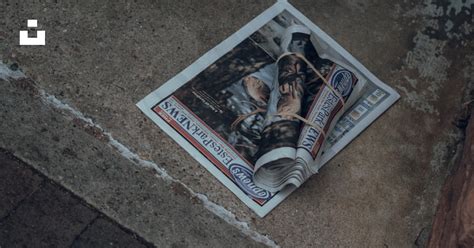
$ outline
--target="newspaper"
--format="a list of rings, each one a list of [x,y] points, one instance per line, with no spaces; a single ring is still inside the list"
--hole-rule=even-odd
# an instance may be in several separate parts
[[[137,106],[162,129],[174,139],[226,187],[261,217],[266,215],[292,192],[340,151],[398,99],[399,95],[391,88],[379,80],[331,38],[286,1],[279,1],[184,70],[139,102]]]
[[[320,58],[310,40],[310,31],[303,26],[292,25],[286,28],[285,36],[293,41],[288,44],[297,43],[298,47],[285,49],[276,64],[277,69],[271,87],[267,87],[267,84],[262,83],[264,91],[258,96],[269,96],[259,101],[265,108],[257,108],[266,113],[263,129],[259,138],[260,142],[257,153],[255,154],[254,181],[257,186],[274,193],[290,185],[298,188],[311,175],[317,172],[315,160],[320,157],[323,145],[326,139],[326,134],[338,119],[340,115],[358,99],[365,85],[366,80],[358,77],[348,69],[336,64],[330,60]],[[332,68],[327,75],[321,74],[323,64]],[[250,77],[259,80],[257,75],[251,74]],[[283,42],[283,49],[288,46]],[[311,61],[320,66],[316,67]],[[251,91],[258,91],[261,87]],[[301,115],[306,116],[305,120]]]

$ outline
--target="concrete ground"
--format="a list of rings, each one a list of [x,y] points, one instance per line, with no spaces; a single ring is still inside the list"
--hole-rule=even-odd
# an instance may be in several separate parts
[[[2,247],[81,247],[127,247],[140,248],[153,247],[152,245],[138,238],[133,234],[88,205],[57,184],[53,183],[26,164],[16,158],[10,153],[0,149],[0,199],[0,243]]]
[[[115,1],[82,1],[78,3],[43,1],[7,1],[0,2],[0,61],[0,148],[6,149],[58,184],[66,188],[116,222],[156,246],[189,247],[255,246],[310,247],[422,247],[428,234],[441,186],[461,148],[462,131],[453,124],[473,85],[474,71],[474,39],[473,0],[379,1],[366,0],[320,1],[293,0],[293,4],[350,52],[379,78],[399,91],[401,99],[326,166],[266,217],[259,218],[139,111],[134,104],[271,5],[273,1],[142,1],[135,3]],[[43,47],[18,47],[18,31],[25,28],[26,19],[37,18],[40,28],[47,30],[47,44]]]

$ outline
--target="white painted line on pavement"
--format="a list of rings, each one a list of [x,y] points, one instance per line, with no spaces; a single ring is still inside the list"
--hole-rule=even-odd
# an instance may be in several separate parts
[[[62,110],[83,121],[92,127],[99,129],[108,139],[108,144],[113,147],[123,156],[134,163],[147,168],[153,168],[158,174],[160,178],[168,182],[178,183],[188,190],[191,195],[201,200],[205,208],[219,217],[232,226],[236,227],[239,230],[245,235],[257,242],[259,242],[273,248],[280,247],[267,235],[263,235],[252,229],[248,223],[243,221],[239,221],[233,213],[221,206],[208,199],[208,197],[202,193],[198,193],[182,182],[170,176],[167,171],[159,166],[154,162],[142,159],[139,155],[133,152],[127,147],[114,138],[110,133],[105,131],[99,124],[94,123],[92,119],[87,117],[80,111],[63,102],[54,96],[47,93],[42,89],[39,89],[39,91],[42,101],[58,109]],[[0,61],[0,79],[4,80],[26,78],[25,74],[19,70],[13,71]]]

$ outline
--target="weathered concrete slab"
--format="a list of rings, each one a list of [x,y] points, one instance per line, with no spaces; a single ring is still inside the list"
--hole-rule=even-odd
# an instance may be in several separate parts
[[[135,4],[83,2],[79,5],[60,3],[33,4],[24,2],[0,6],[7,14],[0,20],[1,60],[15,62],[47,92],[74,106],[143,158],[157,163],[168,171],[170,175],[228,209],[263,233],[267,233],[282,246],[301,246],[404,247],[413,245],[420,231],[430,225],[439,190],[460,140],[460,134],[452,122],[474,77],[474,57],[465,55],[473,50],[472,1],[381,2],[368,0],[348,1],[295,1],[291,2],[383,80],[400,91],[402,99],[315,176],[264,219],[259,219],[168,137],[141,114],[134,104],[270,5],[272,1],[255,2],[189,1],[163,1]],[[147,237],[153,236],[149,228],[153,229],[163,202],[139,198],[142,191],[151,192],[156,189],[145,169],[135,168],[136,172],[119,177],[132,166],[124,162],[119,166],[104,152],[101,169],[94,168],[94,181],[81,174],[89,166],[72,164],[51,168],[45,165],[43,170],[106,211],[134,230],[140,230]],[[25,25],[25,20],[38,13],[39,25],[48,31],[47,45],[43,47],[17,47],[16,31]],[[84,148],[78,156],[82,161],[97,153],[92,147],[102,147],[94,142],[67,141],[70,149]],[[129,198],[146,205],[150,218],[134,216],[134,209],[118,204]],[[20,137],[6,136],[6,140],[18,147],[18,153],[27,153],[33,149],[19,147]],[[46,158],[62,161],[65,156],[49,151],[45,143]],[[107,179],[123,193],[113,196],[114,192],[101,183]],[[189,216],[197,215],[197,222],[212,218],[196,210]],[[71,137],[63,131],[54,130],[58,137]],[[218,239],[219,235],[208,235],[207,240]],[[176,235],[172,232],[161,232],[167,237]],[[53,121],[44,119],[44,125]]]
[[[43,178],[35,174],[31,169],[27,168],[18,161],[11,157],[9,153],[1,149],[0,150],[0,220],[7,216],[10,213],[17,207],[19,203],[23,201],[38,189],[43,181]]]
[[[88,247],[103,247],[132,248],[146,248],[147,246],[136,239],[130,234],[119,228],[118,226],[114,225],[109,221],[103,218],[98,218],[79,236],[76,239],[72,244],[71,247],[75,248]]]
[[[121,227],[115,222],[107,218],[59,185],[51,182],[28,165],[21,161],[6,150],[0,149],[0,211],[7,214],[0,216],[0,247],[67,247],[71,246],[76,247],[152,247],[150,243],[145,242],[135,234]]]
[[[206,246],[219,247],[232,245],[242,247],[258,247],[263,245],[256,243],[206,209],[197,198],[193,196],[179,184],[163,180],[151,169],[138,167],[104,142],[99,133],[79,120],[46,104],[30,79],[22,79],[7,81],[0,79],[0,146],[14,152],[14,154],[35,167],[44,174],[72,191],[122,225],[139,233],[142,237],[160,247],[177,245],[202,247]],[[48,214],[49,205],[45,204],[44,208],[20,207],[15,213],[18,217],[10,216],[7,221],[0,224],[13,229],[4,236],[0,236],[0,240],[12,240],[27,239],[13,227],[19,225],[23,228],[28,225],[28,220],[21,217],[23,211],[37,211],[36,217],[51,222],[51,228],[60,228],[65,223],[59,223],[62,212]],[[63,239],[58,236],[58,247],[67,242],[68,236]],[[65,210],[65,214],[81,213],[79,209],[70,208],[72,212]],[[44,195],[42,199],[54,201],[55,195]],[[70,228],[80,227],[78,223],[72,222]],[[41,232],[33,228],[32,233]],[[62,230],[57,230],[60,235]]]
[[[10,216],[0,223],[0,242],[2,246],[7,247],[66,247],[70,245],[76,237],[98,214],[85,206],[77,199],[73,198],[65,192],[61,190],[49,183],[47,183],[36,192],[15,210]]]

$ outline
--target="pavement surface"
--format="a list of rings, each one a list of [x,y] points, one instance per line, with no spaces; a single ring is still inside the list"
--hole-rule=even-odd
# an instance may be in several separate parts
[[[0,247],[122,247],[145,248],[154,246],[140,238],[101,213],[59,185],[49,180],[37,171],[15,157],[11,153],[0,149],[0,207]]]
[[[454,123],[473,86],[474,68],[473,0],[429,1],[374,1],[370,0],[316,1],[296,0],[291,2],[358,59],[379,78],[400,92],[401,99],[319,172],[263,219],[259,218],[136,108],[135,103],[165,82],[271,5],[273,1],[142,1],[136,3],[83,1],[76,3],[45,1],[0,1],[3,14],[0,23],[0,147],[9,151],[119,224],[154,245],[178,247],[226,246],[339,247],[422,247],[428,235],[441,186],[461,150],[462,132]],[[39,29],[47,29],[47,45],[43,47],[18,47],[18,31],[25,28],[26,19],[38,18]]]

